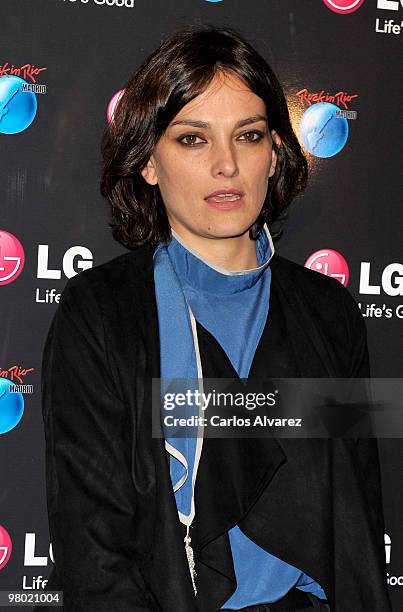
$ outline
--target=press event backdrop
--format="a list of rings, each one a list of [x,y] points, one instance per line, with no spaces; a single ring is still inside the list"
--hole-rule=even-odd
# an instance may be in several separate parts
[[[0,0],[0,145],[1,149],[0,212],[0,477],[0,590],[40,590],[53,565],[47,525],[43,428],[40,401],[40,369],[44,340],[60,294],[68,278],[126,251],[113,241],[107,223],[107,206],[99,193],[100,135],[131,72],[169,34],[182,25],[207,23],[237,28],[275,68],[285,87],[295,129],[307,153],[312,173],[306,194],[296,200],[284,236],[275,246],[280,254],[343,282],[359,303],[368,328],[373,377],[400,377],[401,369],[402,284],[400,195],[402,126],[400,105],[403,0]],[[403,492],[402,439],[380,440],[385,518],[385,572],[395,612],[403,610]],[[10,384],[26,385],[12,394]]]

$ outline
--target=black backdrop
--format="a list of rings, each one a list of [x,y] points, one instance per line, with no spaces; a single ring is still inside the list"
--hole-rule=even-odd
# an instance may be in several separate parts
[[[295,129],[302,140],[299,122],[305,110],[320,99],[304,97],[300,92],[333,96],[340,92],[353,98],[344,105],[339,98],[325,98],[342,110],[355,111],[356,118],[348,118],[348,140],[339,152],[324,158],[307,152],[312,173],[306,194],[296,200],[284,234],[276,246],[279,253],[304,265],[310,255],[323,250],[321,262],[326,262],[326,249],[333,249],[345,258],[351,275],[347,287],[360,304],[367,323],[373,377],[399,377],[401,370],[402,277],[400,229],[400,144],[402,140],[400,113],[402,1],[365,0],[356,10],[343,14],[343,7],[355,4],[353,0],[234,0],[87,0],[1,0],[0,80],[11,74],[46,87],[35,95],[38,109],[32,122],[21,130],[25,112],[0,95],[0,106],[19,129],[14,133],[4,133],[5,115],[0,119],[1,164],[0,169],[0,376],[15,383],[33,385],[33,392],[24,393],[24,413],[18,424],[0,436],[0,547],[12,542],[11,556],[0,564],[0,590],[20,590],[42,585],[33,578],[48,576],[51,566],[45,492],[44,441],[40,403],[40,368],[44,339],[57,304],[51,296],[63,290],[67,277],[108,260],[126,250],[113,241],[107,223],[107,208],[99,193],[100,139],[106,120],[106,109],[113,95],[125,85],[129,75],[167,35],[181,25],[203,23],[234,27],[249,39],[276,70],[285,87]],[[403,608],[403,531],[400,518],[402,503],[402,439],[380,439],[387,546],[385,571],[395,611]],[[11,247],[5,231],[20,242],[26,258],[20,273],[5,281],[4,260]],[[42,70],[32,76],[32,66]],[[337,141],[329,137],[329,148]],[[367,267],[371,276],[364,280]]]

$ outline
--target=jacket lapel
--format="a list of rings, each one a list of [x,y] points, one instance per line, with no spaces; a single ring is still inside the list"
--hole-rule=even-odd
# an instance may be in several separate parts
[[[160,360],[158,322],[153,276],[153,247],[145,246],[132,252],[122,260],[127,266],[123,275],[117,275],[110,281],[114,288],[113,300],[110,300],[110,320],[113,327],[111,331],[121,384],[130,410],[130,423],[133,433],[133,443],[131,449],[131,471],[133,484],[137,494],[136,521],[138,560],[138,564],[150,593],[155,595],[155,607],[151,608],[153,612],[161,609],[159,602],[164,602],[165,612],[196,612],[196,604],[171,482],[168,463],[163,438],[152,437],[152,378],[160,378]]]
[[[272,534],[271,517],[270,511],[262,514],[258,499],[271,497],[272,482],[277,483],[282,480],[283,470],[287,470],[287,444],[280,443],[274,438],[205,438],[196,483],[195,497],[196,511],[193,536],[196,548],[196,564],[200,589],[199,609],[204,612],[219,608],[235,590],[236,582],[227,531],[235,525],[240,525],[253,540],[272,554],[276,554],[270,544],[270,535],[263,539],[260,533]],[[291,304],[287,299],[280,279],[273,273],[268,318],[251,365],[249,380],[306,376],[326,376],[328,371],[322,362],[323,354],[312,341],[312,336],[295,314],[295,297]],[[204,378],[239,378],[228,357],[215,339],[202,325],[197,325]],[[285,554],[277,548],[277,556],[288,561],[299,559],[288,549]],[[277,514],[277,538],[286,527]],[[297,541],[291,544],[291,551],[299,546]],[[292,484],[289,480],[286,485],[292,490]]]

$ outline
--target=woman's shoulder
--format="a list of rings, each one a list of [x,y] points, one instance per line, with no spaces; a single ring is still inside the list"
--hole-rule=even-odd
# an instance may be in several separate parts
[[[84,270],[68,280],[62,293],[62,298],[71,293],[91,293],[98,299],[103,300],[109,297],[116,300],[124,292],[135,292],[139,287],[149,284],[152,279],[153,265],[152,261],[153,249],[150,245],[144,245],[115,257],[103,263]]]
[[[356,314],[358,309],[357,303],[347,288],[337,279],[315,271],[275,253],[271,265],[273,277],[283,288],[289,296],[293,295],[297,292],[307,302],[321,310],[323,308],[335,310],[340,307],[340,303],[350,312]]]
[[[317,289],[325,289],[337,291],[339,286],[342,286],[341,283],[334,278],[315,271],[291,260],[277,253],[274,254],[271,265],[273,272],[282,278],[288,277],[293,282],[305,285],[312,290]]]

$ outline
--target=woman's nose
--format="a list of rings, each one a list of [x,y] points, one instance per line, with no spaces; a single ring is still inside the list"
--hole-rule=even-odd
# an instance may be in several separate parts
[[[211,171],[214,176],[221,174],[231,177],[238,174],[238,164],[234,147],[231,143],[216,143],[211,151]]]

